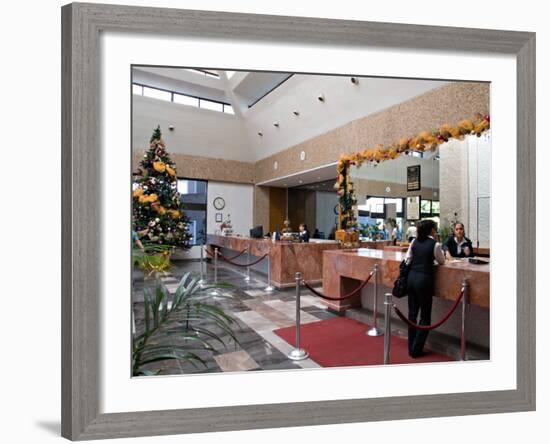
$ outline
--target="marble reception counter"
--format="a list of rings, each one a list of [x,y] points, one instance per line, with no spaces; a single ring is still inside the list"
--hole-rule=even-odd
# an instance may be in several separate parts
[[[250,246],[251,259],[256,259],[267,253],[270,253],[271,275],[272,285],[281,288],[295,286],[295,272],[301,272],[304,279],[312,283],[319,283],[322,279],[322,264],[324,251],[336,250],[340,247],[336,241],[313,242],[307,243],[297,243],[282,241],[273,241],[269,239],[259,239],[242,236],[226,236],[210,234],[206,237],[209,248],[216,246],[232,251],[226,254],[230,257]],[[267,258],[252,268],[259,271],[267,273]],[[242,255],[238,260],[241,264],[246,262],[246,255]]]
[[[323,253],[323,293],[335,297],[340,297],[354,290],[360,282],[366,279],[376,263],[379,264],[379,276],[378,281],[381,286],[391,288],[399,273],[399,265],[405,257],[406,252],[368,249],[328,251]],[[434,290],[435,296],[446,299],[455,300],[461,287],[462,281],[465,277],[470,284],[469,293],[469,302],[484,308],[489,308],[490,298],[490,264],[476,265],[468,263],[466,258],[447,261],[444,265],[435,265],[435,275]],[[360,305],[360,294],[343,301],[329,301],[329,308],[341,312]],[[368,286],[373,285],[369,282]]]

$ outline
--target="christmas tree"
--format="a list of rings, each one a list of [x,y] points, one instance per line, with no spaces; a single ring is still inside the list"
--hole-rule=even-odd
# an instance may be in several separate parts
[[[150,142],[150,146],[140,163],[141,167],[134,179],[135,183],[133,194],[133,229],[142,240],[160,244],[188,248],[191,237],[188,231],[188,219],[185,215],[184,208],[177,190],[177,180],[176,167],[166,151],[159,126],[153,133]]]

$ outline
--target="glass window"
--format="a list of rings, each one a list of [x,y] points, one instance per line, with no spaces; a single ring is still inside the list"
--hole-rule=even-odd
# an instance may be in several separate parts
[[[200,108],[223,112],[223,105],[222,103],[212,102],[207,100],[201,99],[200,102]]]
[[[371,197],[367,198],[367,203],[368,211],[372,212],[373,213],[383,213],[384,211],[384,198],[374,197]]]
[[[440,213],[440,202],[438,201],[432,201],[432,205],[431,209],[432,211],[432,215],[439,215]]]
[[[421,213],[424,214],[431,214],[431,201],[422,199],[421,202]]]
[[[403,199],[401,198],[385,198],[385,201],[383,202],[387,203],[385,204],[392,203],[396,204],[396,212],[398,213],[402,213],[403,209]]]
[[[180,94],[174,93],[174,103],[197,107],[199,106],[199,99],[197,98],[184,95]]]
[[[139,95],[143,95],[143,88],[141,85],[133,84],[132,86],[132,90],[133,94]]]
[[[226,113],[234,115],[234,111],[232,106],[227,104],[224,104],[223,107],[223,112]]]
[[[143,87],[143,94],[144,96],[153,98],[167,101],[171,101],[171,92],[161,90],[154,88],[147,87]]]
[[[189,230],[192,237],[190,245],[198,245],[206,243],[206,220],[207,198],[207,181],[193,180],[178,180],[177,187],[181,201],[185,206],[185,214],[189,219]]]
[[[213,72],[200,69],[193,69],[189,68],[191,69],[184,69],[187,71],[205,76],[217,78],[219,78],[219,74]]]

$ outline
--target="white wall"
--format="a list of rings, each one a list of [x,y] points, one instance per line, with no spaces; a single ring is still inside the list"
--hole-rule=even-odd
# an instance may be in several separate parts
[[[230,214],[234,233],[248,236],[253,223],[253,186],[245,184],[235,184],[220,182],[208,181],[208,188],[207,221],[207,233],[211,234],[219,229],[220,223],[215,223],[215,213],[222,213],[224,221]],[[213,202],[216,197],[222,197],[225,201],[225,208],[222,210],[216,210],[213,205]]]
[[[137,95],[133,95],[133,122],[132,137],[133,149],[142,151],[148,148],[150,138],[154,129],[160,124],[162,133],[169,152],[251,162],[250,149],[244,144],[245,136],[242,121],[233,115],[164,101]],[[174,125],[174,131],[168,131],[168,125]]]

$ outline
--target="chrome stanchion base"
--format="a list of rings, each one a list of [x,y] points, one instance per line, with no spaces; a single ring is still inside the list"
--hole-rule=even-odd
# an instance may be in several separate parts
[[[370,329],[365,333],[366,335],[374,337],[383,335],[383,331],[376,327],[373,327]]]
[[[305,350],[300,348],[294,348],[287,356],[290,360],[297,361],[306,359],[309,357],[309,353]]]
[[[275,288],[273,286],[269,285],[264,289],[264,292],[271,292],[275,291]]]
[[[251,277],[250,276],[246,276],[244,279],[245,282],[249,282],[251,281]]]

